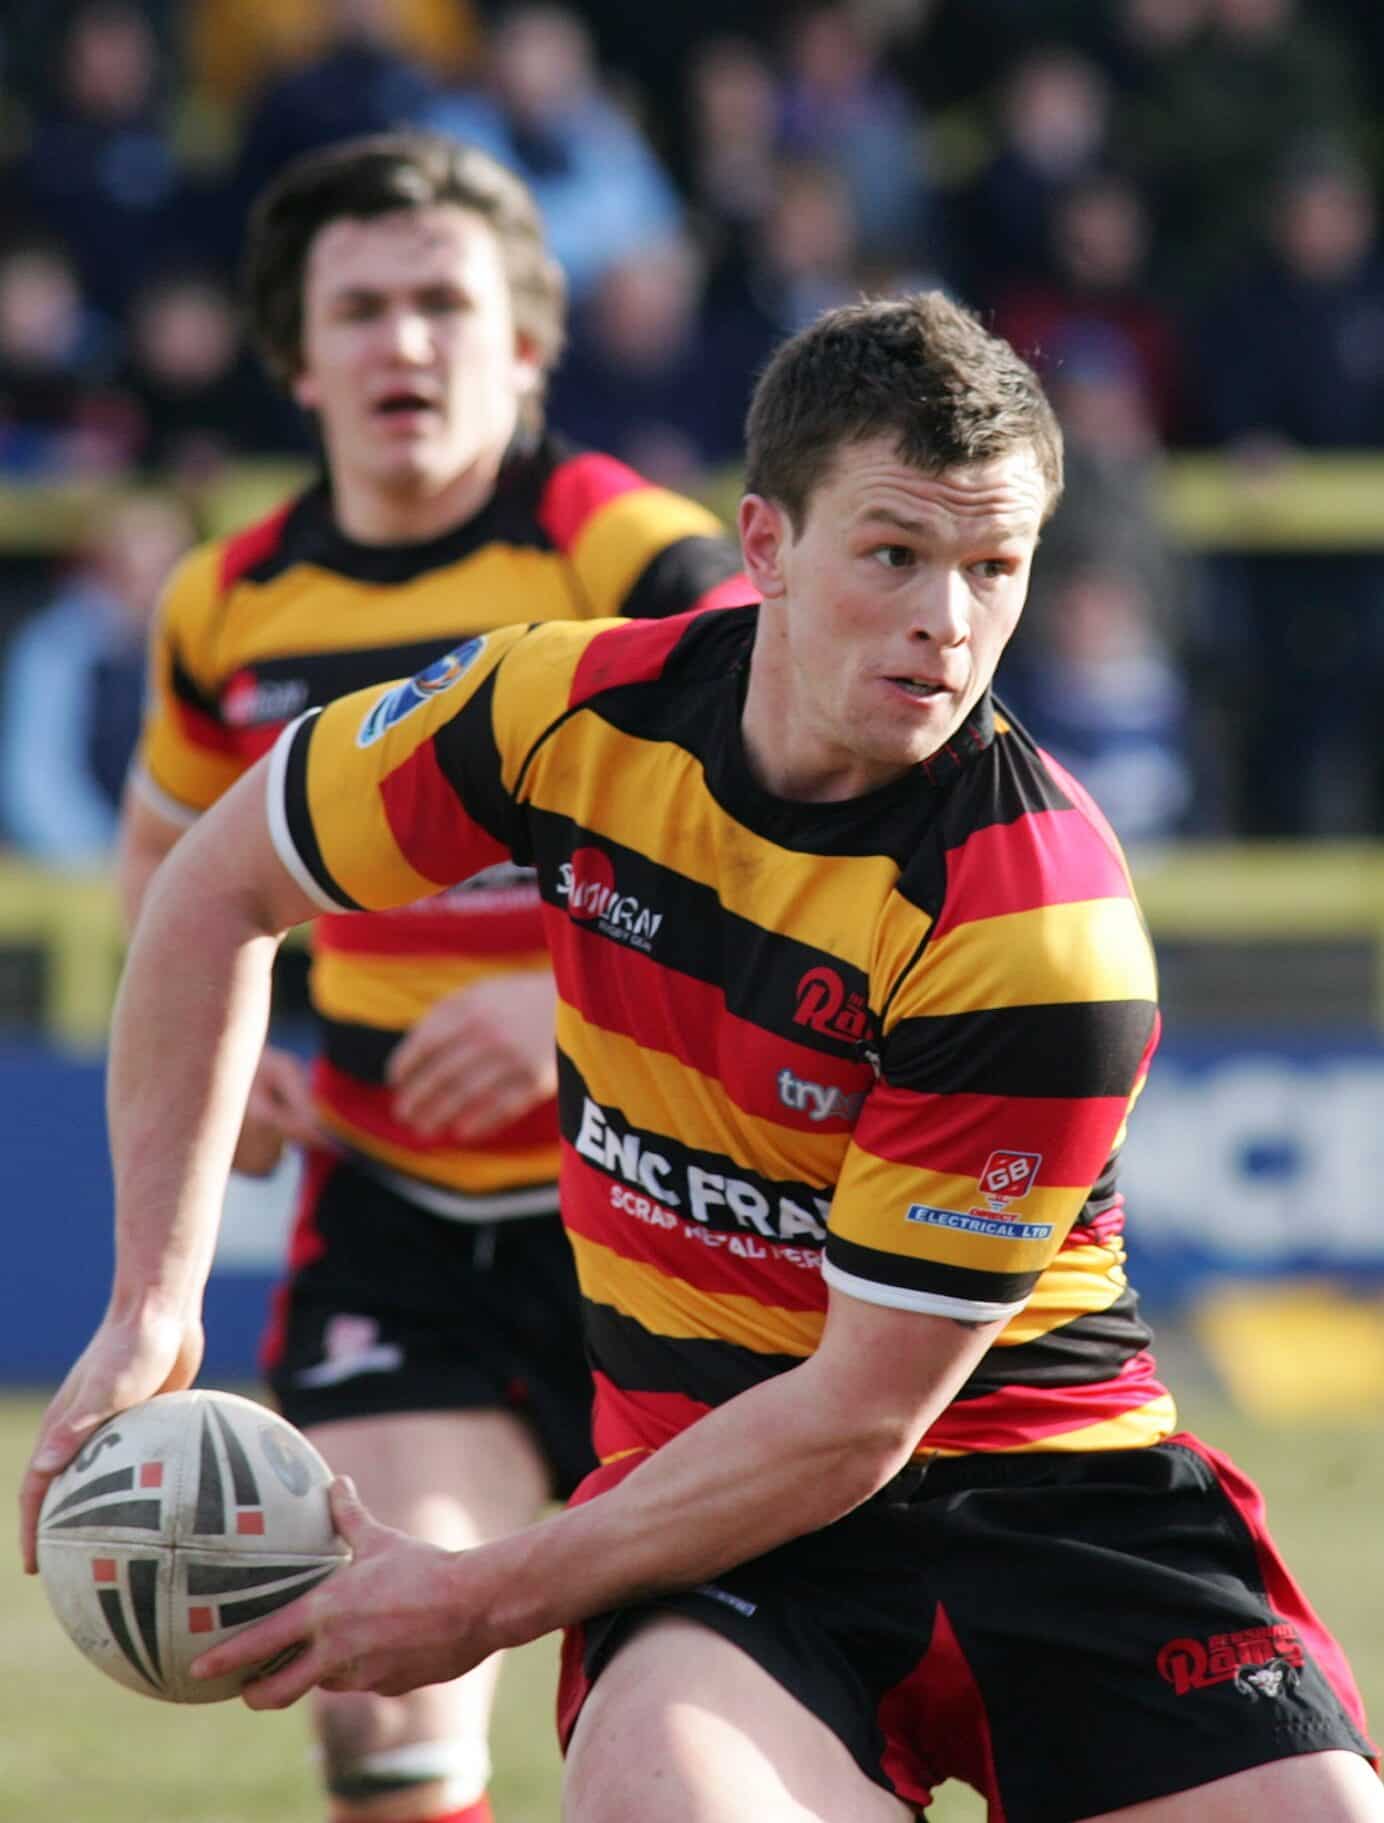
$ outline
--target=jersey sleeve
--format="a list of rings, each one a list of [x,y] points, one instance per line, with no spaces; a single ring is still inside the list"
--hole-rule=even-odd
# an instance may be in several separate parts
[[[165,587],[151,633],[146,712],[133,773],[134,785],[154,808],[172,821],[190,823],[232,785],[246,766],[220,714],[211,665],[211,635],[220,600],[218,547],[208,545],[183,560]]]
[[[1085,869],[1071,871],[1072,891],[1094,896],[1025,904],[1020,883],[1017,909],[980,898],[967,911],[945,909],[895,991],[878,1045],[879,1080],[865,1100],[833,1202],[824,1269],[827,1282],[866,1301],[977,1322],[1011,1317],[1023,1308],[1040,1275],[1058,1252],[1121,1138],[1127,1114],[1143,1083],[1158,1031],[1154,964],[1146,932],[1117,855],[1093,860],[1087,843]],[[991,876],[1008,892],[1024,875],[1021,865]]]
[[[511,627],[467,640],[413,678],[353,693],[301,717],[283,732],[270,755],[267,808],[271,834],[281,859],[310,898],[324,910],[386,909],[414,903],[503,859],[529,860],[518,790],[528,754],[568,706],[576,664],[595,629],[565,622],[537,627]]]
[[[564,464],[553,478],[542,509],[544,525],[573,568],[585,617],[668,618],[701,607],[740,605],[756,599],[753,588],[744,574],[738,549],[717,517],[698,502],[648,482],[612,457],[586,453]]]

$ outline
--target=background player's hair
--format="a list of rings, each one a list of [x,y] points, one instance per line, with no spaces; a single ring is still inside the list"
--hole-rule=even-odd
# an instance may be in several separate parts
[[[486,153],[437,132],[404,131],[355,138],[297,158],[264,190],[251,211],[246,243],[244,286],[251,330],[266,365],[279,381],[289,383],[300,370],[305,268],[313,240],[324,226],[343,217],[366,220],[401,210],[453,204],[485,219],[497,237],[509,285],[516,327],[536,348],[545,376],[562,353],[567,292],[562,271],[550,255],[538,207],[525,184]],[[531,418],[541,417],[541,392],[531,402]]]
[[[746,421],[746,489],[781,504],[796,530],[801,529],[810,498],[844,446],[880,436],[893,436],[903,459],[928,473],[984,461],[1030,445],[1048,486],[1047,514],[1055,508],[1063,486],[1062,432],[1037,376],[1005,340],[988,333],[975,316],[936,290],[898,298],[868,301],[830,310],[778,348],[756,385]]]

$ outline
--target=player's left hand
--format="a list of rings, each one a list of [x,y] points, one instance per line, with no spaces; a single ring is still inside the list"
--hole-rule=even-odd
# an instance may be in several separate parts
[[[426,1013],[393,1050],[387,1068],[397,1119],[429,1138],[445,1136],[463,1144],[479,1142],[516,1120],[556,1092],[555,1018],[556,992],[550,971],[499,976],[444,997]]]
[[[194,1676],[214,1677],[260,1665],[300,1647],[280,1668],[253,1679],[241,1693],[251,1709],[282,1709],[316,1687],[397,1695],[427,1684],[452,1680],[489,1656],[501,1643],[488,1637],[480,1616],[472,1623],[458,1602],[458,1555],[377,1522],[367,1512],[348,1478],[335,1480],[330,1491],[333,1524],[352,1552],[351,1561],[307,1595],[202,1655],[192,1667]]]

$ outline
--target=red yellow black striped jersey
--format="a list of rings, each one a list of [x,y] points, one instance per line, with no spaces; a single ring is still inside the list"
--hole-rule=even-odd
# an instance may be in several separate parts
[[[943,753],[884,788],[845,803],[784,802],[756,783],[739,727],[757,611],[753,606],[648,625],[517,627],[466,642],[428,677],[349,698],[285,731],[270,768],[269,817],[283,861],[323,909],[397,904],[507,857],[535,866],[558,987],[563,1217],[575,1252],[597,1385],[596,1446],[604,1461],[630,1460],[718,1403],[809,1355],[820,1337],[828,1283],[880,1305],[1008,1324],[971,1380],[924,1441],[930,1451],[1037,1450],[1142,1446],[1175,1425],[1125,1273],[1115,1161],[1158,1034],[1153,956],[1116,839],[1081,789],[985,698]]]
[[[465,636],[516,621],[667,615],[750,593],[733,546],[704,507],[652,485],[608,456],[574,451],[552,436],[510,455],[490,503],[475,518],[430,543],[363,547],[337,529],[323,484],[247,531],[194,552],[169,587],[154,641],[151,703],[135,779],[156,809],[188,821],[217,798],[300,711],[426,665]],[[464,885],[369,920],[325,916],[314,927],[311,993],[324,1033],[315,1077],[327,1122],[358,1152],[401,1178],[400,1189],[478,1219],[553,1209],[558,1155],[556,1108],[549,1101],[479,1146],[420,1136],[396,1119],[383,1072],[397,1038],[442,996],[502,971],[547,967],[533,870],[505,861]]]

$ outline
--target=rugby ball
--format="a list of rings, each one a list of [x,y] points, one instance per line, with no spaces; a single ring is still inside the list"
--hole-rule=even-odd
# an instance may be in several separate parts
[[[69,1636],[88,1660],[116,1681],[147,1696],[178,1703],[210,1703],[234,1697],[252,1673],[243,1672],[209,1682],[193,1681],[186,1668],[201,1652],[315,1587],[350,1555],[332,1526],[327,1493],[332,1474],[323,1458],[297,1430],[266,1407],[230,1393],[201,1389],[164,1394],[124,1411],[93,1433],[77,1457],[50,1483],[40,1513],[37,1547],[40,1576],[52,1608]]]

